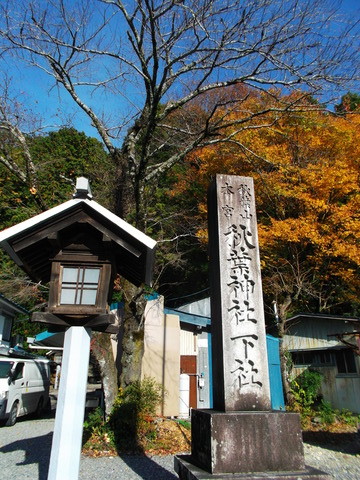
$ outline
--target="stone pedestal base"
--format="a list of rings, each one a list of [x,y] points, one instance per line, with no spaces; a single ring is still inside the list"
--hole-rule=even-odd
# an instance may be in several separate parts
[[[175,468],[181,480],[208,479],[255,479],[259,478],[291,480],[310,479],[322,480],[331,478],[325,474],[305,467],[299,414],[273,411],[255,412],[221,412],[213,410],[192,410],[192,451],[191,456],[181,456],[175,458]]]
[[[332,480],[332,476],[318,470],[308,467],[301,471],[295,472],[276,472],[254,473],[246,473],[232,474],[234,473],[212,474],[205,471],[191,463],[191,456],[184,455],[175,457],[175,470],[178,475],[180,480]]]

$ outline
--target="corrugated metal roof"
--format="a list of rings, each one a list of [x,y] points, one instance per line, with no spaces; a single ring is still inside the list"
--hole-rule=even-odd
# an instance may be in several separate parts
[[[290,322],[297,320],[304,319],[318,319],[335,320],[356,322],[360,322],[360,318],[358,317],[350,317],[342,315],[335,315],[316,313],[299,313],[290,318],[285,321]]]

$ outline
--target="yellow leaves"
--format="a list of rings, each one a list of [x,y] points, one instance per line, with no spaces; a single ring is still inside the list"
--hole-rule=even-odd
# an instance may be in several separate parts
[[[200,203],[198,209],[200,214],[205,214],[206,216],[207,212],[207,204],[203,203]]]
[[[202,228],[204,229],[200,229],[196,232],[196,236],[200,242],[200,243],[207,244],[208,242],[208,232],[207,228]]]
[[[280,241],[283,242],[308,244],[306,243],[319,244],[323,243],[323,238],[317,227],[316,218],[312,215],[299,218],[290,218],[283,220],[272,219],[270,226],[261,226],[259,229],[259,236],[260,244],[266,251],[266,247],[273,245]]]
[[[282,220],[272,219],[270,225],[259,225],[259,240],[261,248],[265,254],[273,248],[280,245],[297,244],[300,248],[305,249],[311,246],[314,253],[320,257],[325,257],[341,258],[347,261],[352,262],[360,267],[360,245],[359,241],[360,229],[360,219],[351,217],[348,221],[343,220],[344,224],[337,222],[330,216],[327,222],[320,223],[316,215],[308,214],[297,218],[289,218]]]
[[[187,170],[182,175],[176,188],[185,194],[193,183],[203,186],[204,192],[212,176],[219,173],[254,177],[258,217],[262,267],[269,270],[272,265],[280,265],[283,272],[298,255],[298,262],[307,267],[309,276],[319,276],[318,281],[322,283],[334,278],[347,284],[349,292],[353,290],[353,285],[360,285],[358,272],[360,265],[360,198],[359,189],[360,167],[360,115],[337,116],[317,110],[309,104],[307,110],[302,91],[285,98],[275,91],[273,96],[261,94],[242,95],[247,99],[235,107],[232,102],[222,109],[218,109],[214,120],[234,123],[223,128],[218,137],[231,137],[231,142],[217,143],[200,148],[186,159]],[[206,217],[207,212],[205,198],[198,202],[198,213],[203,222],[196,234],[201,243],[207,242]],[[281,109],[287,101],[298,99],[304,107],[281,113],[272,111],[258,115],[266,109]],[[289,269],[287,281],[292,281],[294,271]],[[209,103],[209,111],[213,111]]]

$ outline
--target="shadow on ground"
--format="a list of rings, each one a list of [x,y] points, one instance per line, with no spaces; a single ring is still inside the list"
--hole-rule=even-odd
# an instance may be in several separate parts
[[[132,471],[138,475],[144,480],[178,480],[178,477],[173,474],[153,460],[151,458],[144,455],[126,455],[120,454],[119,456],[122,460]]]
[[[303,441],[312,445],[317,446],[331,450],[349,454],[356,455],[360,454],[360,437],[359,433],[339,433],[320,431],[307,431],[303,432]]]
[[[39,480],[47,480],[52,440],[52,433],[48,433],[48,434],[41,436],[20,440],[18,440],[3,446],[0,450],[1,453],[21,452],[25,452],[25,459],[21,462],[16,463],[16,465],[23,465],[38,464]]]

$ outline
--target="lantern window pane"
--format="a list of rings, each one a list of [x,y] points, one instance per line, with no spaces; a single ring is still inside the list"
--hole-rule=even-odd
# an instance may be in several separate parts
[[[85,305],[96,305],[97,295],[100,277],[100,268],[80,266],[78,267],[62,267],[62,280],[61,289],[60,304]]]
[[[97,290],[83,290],[81,303],[85,305],[95,305],[96,303]]]
[[[84,274],[84,283],[96,284],[97,285],[99,281],[100,271],[100,269],[98,268],[90,268],[92,269],[86,268]]]
[[[79,270],[78,268],[74,268],[64,267],[63,270],[62,282],[65,283],[77,283]]]
[[[76,294],[76,289],[72,289],[62,288],[61,293],[60,303],[63,304],[75,304]]]

